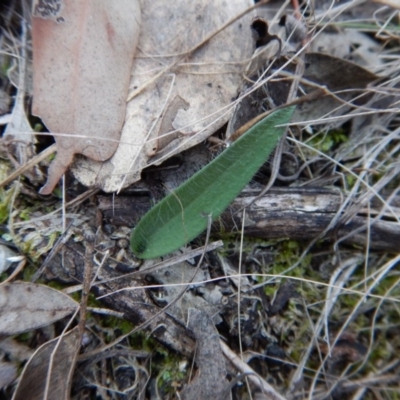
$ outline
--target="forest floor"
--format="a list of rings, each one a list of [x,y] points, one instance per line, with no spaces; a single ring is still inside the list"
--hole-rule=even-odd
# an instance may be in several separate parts
[[[217,399],[400,399],[400,40],[400,8],[397,1],[320,1],[291,6],[288,1],[273,1],[252,10],[249,29],[257,54],[242,72],[246,77],[233,104],[229,122],[215,131],[212,137],[156,166],[150,166],[142,172],[142,180],[123,188],[117,195],[83,185],[76,178],[87,165],[79,159],[50,196],[40,194],[56,149],[51,135],[38,117],[32,115],[33,76],[31,26],[27,3],[9,1],[0,6],[0,126],[2,133],[0,157],[0,399],[203,399],[212,396]],[[223,151],[230,136],[258,115],[295,101],[297,108],[278,147],[227,210],[195,240],[168,256],[142,261],[130,249],[130,233],[145,213],[160,199]],[[252,158],[243,154],[244,163],[252,163]],[[200,191],[198,196],[214,196]]]

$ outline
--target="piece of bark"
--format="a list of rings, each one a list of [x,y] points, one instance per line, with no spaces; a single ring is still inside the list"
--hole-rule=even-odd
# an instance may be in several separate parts
[[[108,306],[113,309],[124,313],[124,317],[128,320],[138,325],[147,321],[154,317],[162,308],[155,306],[147,294],[145,288],[141,289],[138,287],[143,286],[143,279],[126,278],[113,280],[111,279],[121,276],[111,268],[107,267],[103,267],[101,277],[103,281],[107,280],[109,281],[96,286],[94,290],[97,296],[101,296],[112,293],[112,295],[103,298],[102,301]],[[189,334],[188,330],[181,323],[166,312],[152,321],[146,329],[151,332],[152,336],[167,347],[184,355],[189,356],[193,353],[195,346],[195,342]],[[134,287],[138,288],[134,290],[127,290],[117,291],[128,287]]]
[[[344,198],[343,194],[338,190],[311,188],[273,188],[260,199],[246,208],[245,235],[267,239],[286,238],[309,241],[315,238],[326,229],[338,211]],[[397,222],[383,219],[372,221],[382,205],[373,200],[370,205],[375,209],[369,218],[367,213],[362,211],[347,224],[341,224],[329,233],[336,239],[357,231],[345,240],[345,244],[366,246],[367,241],[366,231],[369,223],[370,239],[369,247],[374,250],[391,251],[398,251],[398,243],[400,243],[400,227]],[[99,209],[102,213],[104,221],[129,226],[135,225],[147,209],[151,208],[152,204],[149,197],[143,195],[139,197],[130,197],[120,196],[116,197],[98,196],[99,202]],[[260,191],[247,189],[242,192],[231,205],[213,225],[213,230],[218,232],[222,229],[226,232],[240,231],[242,215],[241,209],[252,202]],[[398,207],[392,202],[392,207]]]
[[[140,288],[145,284],[142,276],[135,278],[123,275],[112,267],[104,264],[97,278],[104,283],[97,283],[91,288],[97,297],[113,293],[112,295],[102,298],[102,302],[111,309],[123,313],[126,320],[133,322],[136,326],[149,320],[162,309],[156,306],[152,301],[145,288]],[[195,341],[185,326],[167,313],[163,313],[160,317],[154,319],[146,329],[156,339],[168,348],[190,357],[195,349]],[[58,279],[62,282],[83,282],[85,249],[82,244],[69,240],[63,247],[62,254],[56,254],[46,269],[45,279]],[[135,287],[135,290],[122,290],[128,287]]]
[[[184,400],[206,399],[211,397],[219,399],[229,385],[229,381],[225,378],[227,374],[225,360],[221,349],[219,335],[211,319],[204,310],[190,309],[188,325],[196,337],[196,355],[195,360],[198,370],[194,379],[180,392],[180,397]],[[232,398],[229,394],[225,399]]]
[[[151,202],[148,195],[139,194],[132,196],[119,196],[101,195],[97,196],[98,204],[98,209],[102,214],[103,220],[114,226],[126,226],[130,227],[136,225],[139,221],[142,215],[143,215],[151,208]]]
[[[337,213],[344,199],[343,194],[339,191],[321,188],[275,188],[246,208],[245,235],[250,236],[269,239],[282,238],[288,238],[296,240],[311,240],[317,237],[330,223]],[[349,235],[344,242],[348,244],[364,246],[367,244],[367,229],[370,224],[369,248],[374,250],[393,251],[398,251],[398,244],[400,240],[400,225],[394,221],[381,220],[373,221],[373,217],[378,213],[382,205],[376,203],[376,209],[371,211],[370,219],[363,209],[347,224],[340,223],[327,235],[336,239]],[[241,213],[237,212],[253,201],[259,191],[248,191],[243,193],[232,204],[229,210],[224,213],[221,218],[223,228],[229,231],[241,226]],[[371,205],[378,202],[372,200]],[[358,232],[351,235],[352,232]]]

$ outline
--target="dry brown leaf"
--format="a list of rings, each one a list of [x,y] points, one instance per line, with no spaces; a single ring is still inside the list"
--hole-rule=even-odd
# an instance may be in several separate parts
[[[298,106],[292,121],[298,122],[313,121],[314,124],[319,123],[325,123],[323,117],[329,115],[330,117],[347,114],[351,107],[344,102],[350,101],[354,98],[358,97],[358,104],[362,104],[362,100],[361,95],[366,93],[364,90],[368,85],[380,77],[352,62],[321,53],[306,53],[304,63],[305,65],[303,77],[307,82],[301,82],[300,86],[306,94],[316,89],[314,84],[324,86],[337,97],[325,96],[312,101],[306,102]],[[268,82],[268,90],[271,97],[276,105],[285,104],[289,87],[277,79]],[[287,58],[283,57],[274,64],[278,72],[279,67],[287,62]],[[287,69],[290,73],[294,73],[295,65],[291,65]],[[314,83],[308,84],[307,81]]]
[[[138,49],[132,72],[131,89],[134,96],[128,104],[125,123],[121,137],[121,144],[111,159],[104,163],[95,162],[79,157],[73,167],[73,174],[86,186],[97,186],[108,192],[116,191],[140,179],[140,171],[151,162],[176,154],[202,141],[214,132],[228,120],[231,114],[229,106],[237,96],[244,71],[253,52],[253,41],[250,27],[252,15],[248,14],[219,33],[192,54],[187,53],[237,15],[254,4],[251,0],[212,1],[198,0],[177,0],[172,3],[160,0],[152,1],[141,0],[142,20]],[[176,130],[171,139],[159,139],[172,130]],[[157,152],[155,159],[149,160]]]
[[[13,400],[42,400],[46,399],[51,400],[55,399],[60,400],[66,400],[70,398],[70,387],[71,377],[74,369],[76,356],[79,345],[79,329],[76,327],[65,335],[54,339],[42,345],[33,355],[26,365],[22,373],[20,380],[13,397]],[[46,390],[46,381],[48,381],[48,386]]]
[[[57,144],[57,156],[50,166],[47,184],[42,188],[41,193],[49,194],[72,161],[75,154],[81,154],[98,161],[107,160],[113,155],[118,145],[125,114],[131,69],[139,32],[140,18],[140,9],[138,0],[98,0],[94,2],[87,0],[57,0],[50,3],[36,0],[33,6],[32,37],[33,41],[34,95],[33,113],[41,117],[46,126],[55,136]]]
[[[76,310],[80,305],[68,296],[61,292],[43,285],[24,282],[15,282],[13,283],[0,285],[0,334],[11,335],[48,325],[70,314]]]

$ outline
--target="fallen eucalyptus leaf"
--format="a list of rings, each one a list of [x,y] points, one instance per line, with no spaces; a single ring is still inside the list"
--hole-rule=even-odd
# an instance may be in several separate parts
[[[303,122],[311,120],[320,120],[319,123],[324,123],[323,117],[327,115],[332,116],[344,115],[352,108],[341,101],[349,101],[358,96],[357,104],[361,104],[366,101],[361,95],[366,93],[365,88],[379,77],[366,69],[352,62],[321,53],[306,53],[304,62],[305,64],[303,78],[316,84],[325,86],[338,97],[327,96],[299,105],[293,118],[293,122]],[[277,80],[268,82],[268,90],[275,104],[278,106],[286,103],[288,87],[285,87]],[[315,90],[315,87],[301,83],[302,90],[306,93]],[[287,66],[287,70],[294,72],[295,65]],[[285,63],[287,59],[281,59],[276,62],[277,67],[280,63]]]
[[[250,13],[221,31],[197,49],[199,44],[229,21],[254,4],[252,0],[213,0],[177,0],[172,3],[161,0],[148,1],[141,0],[142,21],[138,49],[132,72],[130,100],[127,107],[125,123],[122,132],[120,145],[111,159],[103,163],[77,157],[72,169],[73,174],[83,185],[100,187],[107,192],[117,191],[140,179],[141,170],[151,164],[179,153],[203,141],[226,123],[231,114],[229,104],[236,98],[243,79],[243,75],[254,48],[250,26],[253,15]]]
[[[286,129],[283,125],[288,123],[294,111],[294,106],[277,110],[255,125],[209,164],[165,198],[147,213],[138,224],[134,230],[131,239],[131,246],[134,253],[140,258],[146,259],[159,257],[169,253],[188,243],[206,229],[209,215],[213,220],[219,216],[252,178],[271,153]]]
[[[71,377],[74,369],[76,356],[79,345],[79,329],[76,327],[65,335],[54,339],[42,345],[33,355],[26,365],[22,373],[20,380],[13,397],[13,400],[24,400],[28,399],[33,400],[53,399],[64,400],[70,399],[70,389]],[[46,392],[46,381],[50,382]]]
[[[87,0],[57,0],[53,2],[43,2],[36,0],[33,5],[32,31],[34,84],[33,113],[41,118],[50,132],[54,133],[57,144],[57,156],[49,168],[47,184],[41,190],[42,195],[50,193],[73,160],[74,154],[80,154],[98,161],[105,161],[113,155],[118,145],[126,109],[126,102],[133,59],[139,33],[140,9],[138,0],[98,0],[94,2]]]
[[[11,335],[48,325],[74,312],[79,305],[73,299],[61,292],[46,286],[32,283],[22,282],[15,282],[10,284],[4,284],[0,285],[0,334]]]
[[[349,102],[357,96],[361,96],[367,85],[378,79],[378,76],[366,69],[352,62],[321,53],[305,53],[305,65],[303,77],[306,81],[300,84],[303,93],[311,94],[317,90],[314,83],[323,86],[336,95],[336,97],[327,94],[304,102],[298,105],[291,122],[303,122],[313,120],[313,124],[324,122],[323,116],[336,116],[347,114],[351,108],[345,101]],[[229,140],[231,135],[253,118],[260,114],[270,107],[271,100],[277,107],[286,103],[291,84],[290,80],[280,78],[285,78],[285,73],[294,74],[296,67],[294,62],[288,65],[280,75],[282,66],[287,63],[289,56],[283,56],[273,62],[271,71],[279,74],[274,79],[268,80],[264,86],[254,91],[254,85],[247,82],[244,86],[242,95],[246,94],[238,104],[232,117],[228,124],[226,136]],[[359,97],[358,104],[365,102],[365,98]],[[255,81],[258,76],[251,76],[249,81]],[[343,124],[343,120],[337,123]]]

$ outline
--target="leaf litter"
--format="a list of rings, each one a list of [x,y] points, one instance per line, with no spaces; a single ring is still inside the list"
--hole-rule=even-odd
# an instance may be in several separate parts
[[[33,3],[32,22],[33,69],[34,76],[33,114],[39,116],[51,132],[56,133],[57,155],[50,167],[47,185],[41,189],[41,193],[50,194],[72,161],[75,154],[81,154],[98,161],[105,161],[113,155],[117,147],[125,115],[129,79],[139,33],[140,21],[140,7],[138,1],[118,0],[111,4],[107,1],[92,3],[88,1],[56,1],[56,7],[44,5],[39,1]]]
[[[75,363],[74,363],[79,347],[79,330],[76,328],[62,336],[46,343],[39,347],[25,366],[18,385],[13,396],[14,400],[30,398],[34,400],[45,399],[70,399],[70,392],[71,380]]]
[[[227,356],[225,380],[232,383],[231,390],[237,398],[257,397],[271,385],[273,395],[289,398],[373,398],[375,393],[386,399],[398,392],[398,290],[398,247],[384,253],[373,250],[372,241],[385,240],[380,227],[385,223],[394,234],[399,225],[398,172],[398,79],[399,37],[395,11],[376,2],[349,2],[342,4],[321,0],[313,10],[306,5],[298,11],[302,15],[300,40],[287,39],[288,29],[281,16],[296,14],[290,9],[279,10],[284,2],[274,2],[254,12],[268,22],[271,35],[278,35],[282,42],[281,67],[275,59],[276,47],[263,62],[236,90],[242,92],[238,100],[230,104],[232,111],[247,101],[255,116],[273,107],[277,88],[285,95],[293,80],[298,78],[298,97],[326,86],[323,98],[332,109],[293,123],[278,153],[263,166],[249,186],[259,192],[276,170],[275,183],[282,190],[298,187],[316,190],[326,187],[336,190],[342,198],[341,206],[329,225],[322,226],[320,236],[309,237],[307,225],[300,226],[306,242],[285,238],[283,225],[281,240],[268,241],[268,227],[260,239],[242,238],[224,230],[224,219],[214,225],[213,238],[224,238],[225,250],[207,252],[203,265],[205,278],[191,282],[185,295],[176,303],[171,287],[187,287],[197,259],[188,253],[186,262],[175,269],[172,260],[138,262],[130,252],[127,231],[133,226],[113,226],[110,222],[120,211],[117,207],[120,196],[110,203],[110,218],[96,214],[95,195],[79,205],[62,205],[56,197],[44,201],[34,193],[27,178],[13,195],[5,238],[14,241],[25,255],[49,251],[51,241],[62,228],[62,208],[66,209],[72,219],[80,218],[72,227],[70,238],[45,267],[43,279],[56,279],[66,285],[82,283],[85,260],[85,228],[98,229],[93,263],[98,269],[92,277],[93,292],[104,297],[102,302],[125,315],[124,321],[89,313],[84,340],[87,360],[92,360],[90,371],[84,368],[85,353],[76,368],[89,378],[90,387],[74,378],[77,399],[87,395],[118,398],[120,391],[134,398],[176,398],[185,386],[195,381],[188,376],[197,338],[186,327],[188,306],[207,309],[218,332],[226,340],[222,348]],[[148,143],[144,164],[159,160],[183,139],[181,133],[158,139],[157,126],[173,131],[176,115],[187,115],[189,100],[171,92],[169,105],[165,100],[173,80],[169,81],[159,89],[163,95],[156,103],[160,112],[154,114],[153,141]],[[321,68],[322,60],[331,59],[343,72],[343,79],[349,79],[350,61],[358,63],[371,76],[348,93],[346,85],[333,86],[320,77],[324,70],[317,72],[316,80],[299,76],[295,63],[304,62],[311,52],[320,53],[312,68]],[[134,211],[128,205],[146,197],[148,206],[166,192],[151,180],[151,171],[145,172],[150,179],[129,188],[122,210]],[[98,164],[87,183],[100,184],[111,170]],[[35,330],[41,335],[53,331],[48,340],[60,334],[66,323],[62,319],[56,325]],[[138,333],[126,337],[133,326],[149,320],[158,315],[150,324],[149,335]],[[147,52],[160,72],[173,57],[156,58],[157,53]],[[249,230],[255,223],[244,214],[244,231],[256,237],[258,232]],[[67,193],[68,200],[82,193],[72,181]],[[109,368],[99,354],[108,354],[113,348],[123,353],[111,355]],[[340,233],[340,227],[347,226],[359,221],[357,230]],[[158,313],[166,304],[173,304],[174,315]],[[151,349],[150,359],[130,352],[134,350]],[[359,245],[347,246],[345,238],[350,235],[357,236]],[[102,344],[120,340],[120,346],[101,351]],[[179,171],[171,161],[172,180],[177,186]],[[172,159],[178,164],[190,159],[185,153]],[[251,62],[249,57],[242,57],[242,73]],[[300,213],[313,215],[312,205],[306,205]],[[169,266],[154,273],[147,270],[155,265]],[[235,379],[238,371],[248,376],[249,384],[243,384],[245,376]],[[324,33],[329,40],[312,47]],[[312,51],[293,57],[304,46]],[[88,164],[79,157],[73,168]],[[22,381],[30,383],[33,376],[29,371]],[[182,258],[188,249],[182,249],[173,254]],[[192,246],[204,245],[204,237],[200,237]],[[39,381],[44,382],[49,374],[40,372]],[[48,230],[40,241],[36,238],[44,228]],[[30,344],[35,349],[41,344],[34,340]],[[310,111],[322,103],[317,99]],[[216,151],[202,145],[202,151]],[[35,242],[26,232],[35,233]],[[12,387],[4,389],[12,396]],[[16,41],[20,34],[13,30]],[[121,147],[130,140],[121,140]]]
[[[121,136],[121,144],[109,162],[104,164],[90,162],[80,158],[73,169],[73,173],[83,184],[99,186],[107,192],[119,191],[124,187],[140,179],[140,171],[155,160],[150,159],[157,151],[157,161],[178,153],[201,142],[226,123],[230,114],[230,103],[237,95],[246,61],[253,54],[251,32],[246,29],[251,20],[251,15],[246,15],[210,39],[207,39],[225,24],[252,5],[252,1],[220,1],[206,2],[199,0],[188,2],[179,0],[172,11],[171,6],[160,2],[151,2],[143,1],[141,5],[142,21],[137,54],[133,67],[130,85],[131,91],[127,107],[126,121]],[[204,40],[204,45],[195,49]]]
[[[78,304],[68,296],[57,290],[52,289],[46,286],[25,282],[16,282],[0,285],[0,303],[1,307],[0,318],[0,334],[5,335],[13,335],[48,325],[74,312],[77,308]]]

